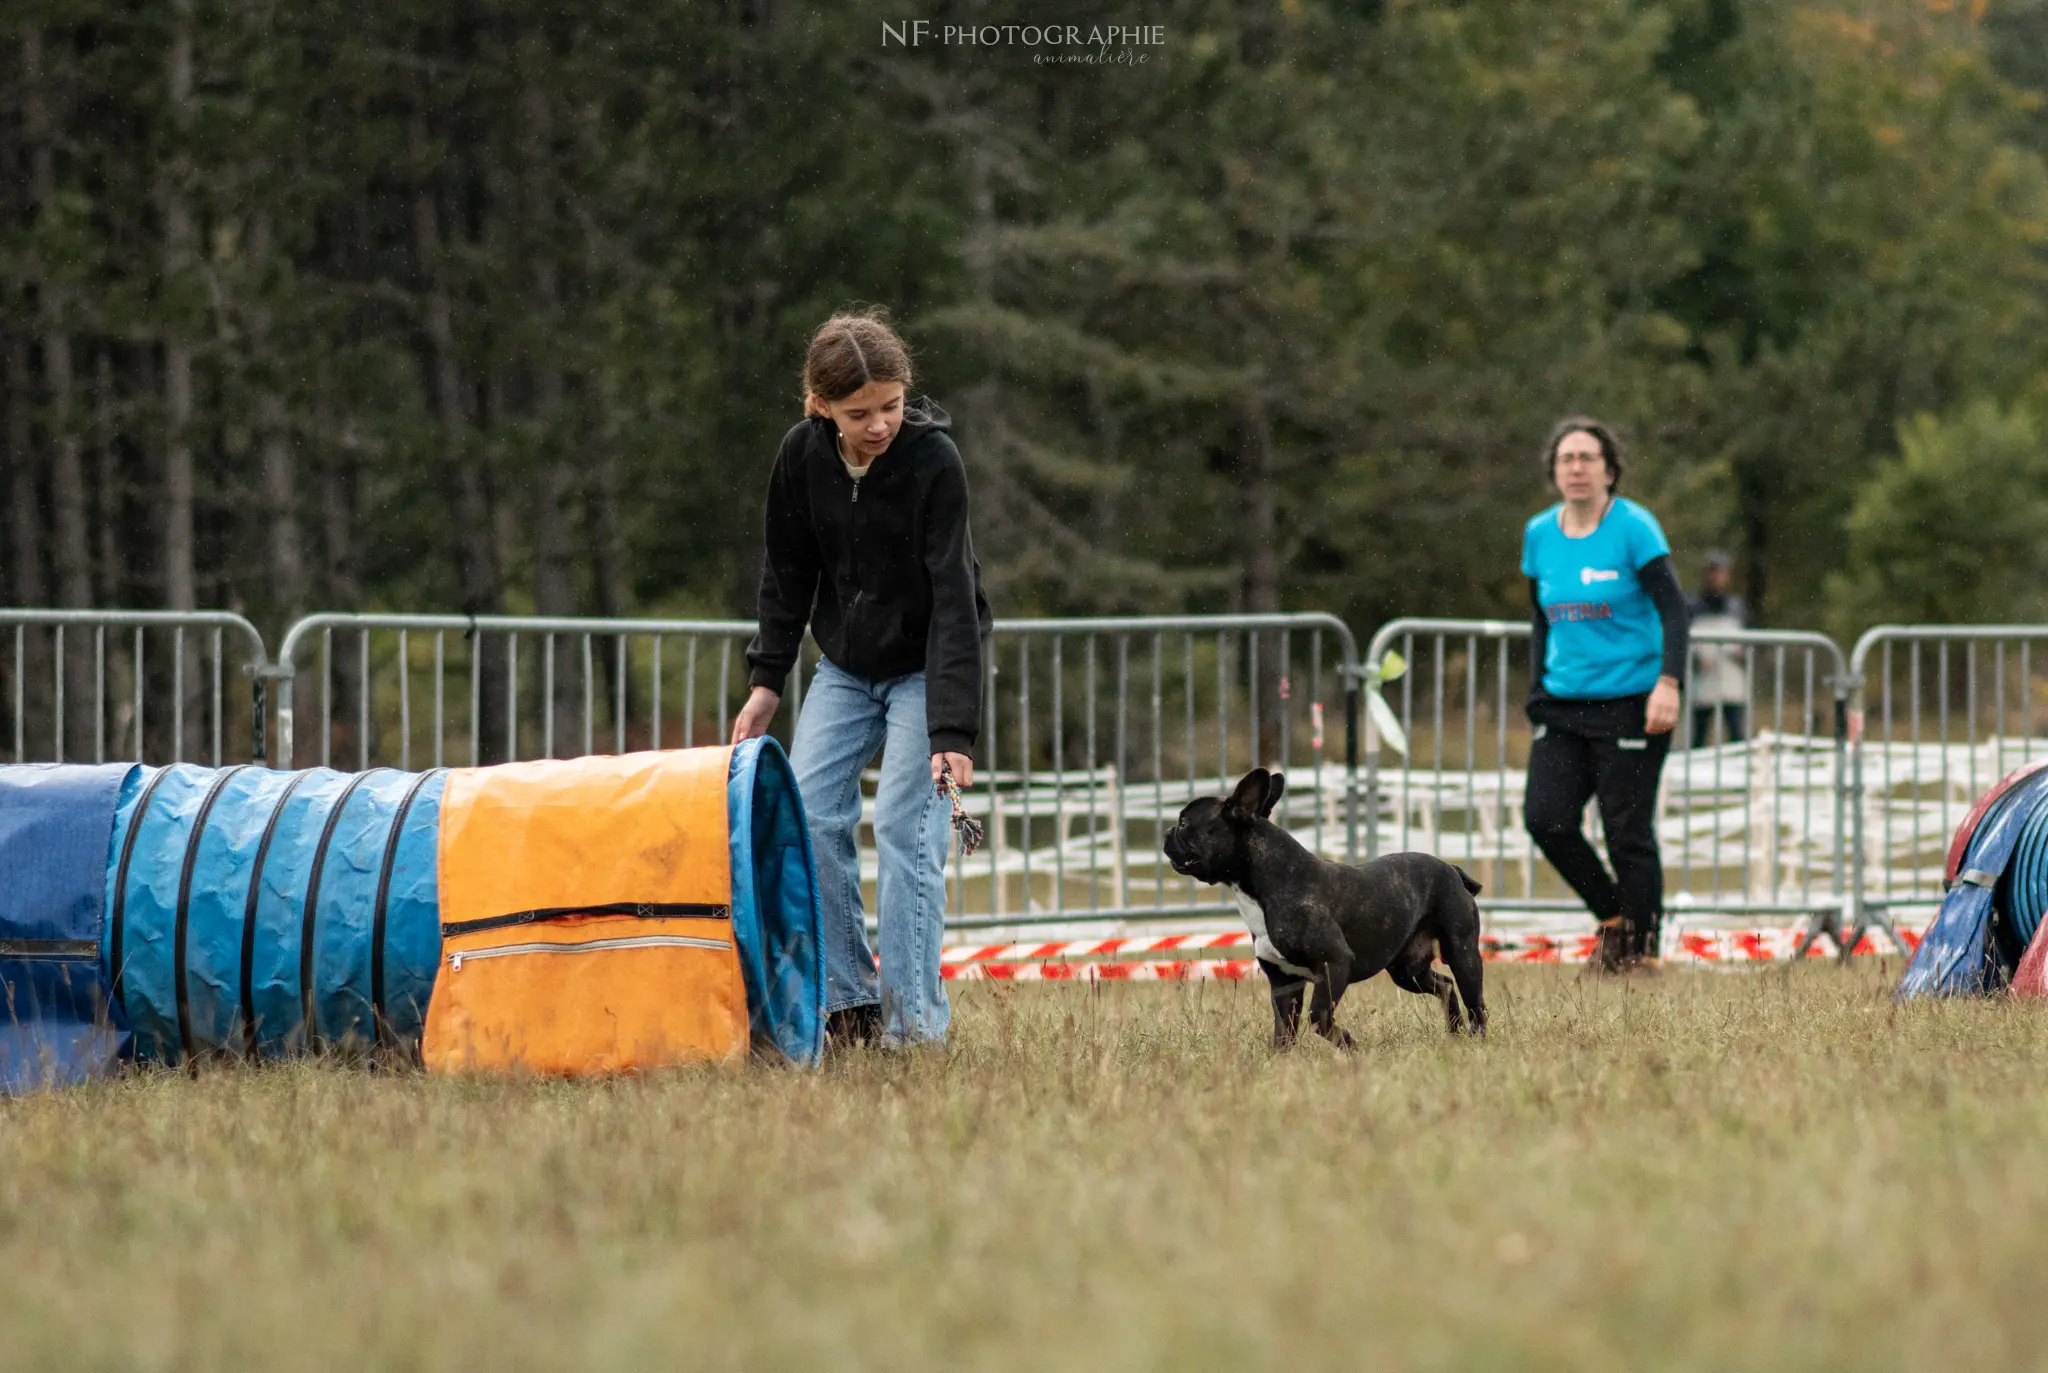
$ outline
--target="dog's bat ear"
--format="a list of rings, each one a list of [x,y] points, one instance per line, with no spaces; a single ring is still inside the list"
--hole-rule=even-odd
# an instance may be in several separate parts
[[[1284,774],[1270,773],[1264,798],[1257,811],[1258,816],[1263,819],[1268,818],[1284,794],[1285,785]]]
[[[1254,768],[1240,781],[1227,801],[1225,808],[1248,816],[1261,815],[1271,776],[1264,768]]]

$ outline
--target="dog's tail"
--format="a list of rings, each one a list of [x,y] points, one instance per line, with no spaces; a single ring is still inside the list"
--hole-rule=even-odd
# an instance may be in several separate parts
[[[1483,891],[1483,886],[1461,867],[1455,864],[1451,864],[1452,868],[1458,875],[1468,892],[1475,897]]]

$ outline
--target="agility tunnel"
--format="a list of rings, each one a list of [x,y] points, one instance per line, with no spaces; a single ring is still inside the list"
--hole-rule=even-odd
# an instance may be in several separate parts
[[[2048,994],[2043,982],[2044,964],[2048,964],[2048,942],[2043,942],[2043,913],[2048,910],[2048,784],[2048,759],[2009,773],[1977,800],[1950,842],[1944,876],[1947,894],[1937,915],[1927,928],[1897,988],[1898,997],[1993,995],[2009,988],[2017,995]]]
[[[795,778],[779,745],[765,738],[736,746],[426,772],[40,766],[0,768],[0,872],[26,875],[0,888],[0,976],[9,997],[9,1036],[0,1039],[0,1083],[9,1089],[91,1076],[123,1055],[172,1063],[219,1053],[264,1057],[381,1045],[416,1052],[431,1070],[597,1073],[754,1051],[812,1064],[823,1046],[823,971],[814,870]]]

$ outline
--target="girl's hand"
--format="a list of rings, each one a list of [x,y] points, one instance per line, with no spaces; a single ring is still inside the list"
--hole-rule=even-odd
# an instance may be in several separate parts
[[[779,706],[779,693],[762,686],[755,686],[734,720],[730,742],[734,746],[765,734]]]
[[[1679,717],[1680,699],[1679,687],[1675,680],[1668,677],[1661,677],[1649,697],[1647,708],[1645,729],[1648,734],[1662,734],[1670,732],[1675,726]]]
[[[931,755],[931,776],[936,787],[940,782],[943,772],[949,767],[956,782],[963,790],[973,786],[973,762],[966,754],[955,752],[939,752]]]

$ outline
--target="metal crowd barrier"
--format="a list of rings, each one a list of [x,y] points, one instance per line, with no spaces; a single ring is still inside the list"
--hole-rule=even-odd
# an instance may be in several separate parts
[[[755,626],[742,621],[319,613],[299,620],[286,632],[270,675],[276,679],[278,766],[435,767],[723,742],[747,690],[743,649]],[[313,717],[301,720],[301,679],[310,677]],[[800,703],[801,674],[790,694]]]
[[[7,646],[0,668],[0,701],[5,701],[5,734],[13,761],[209,761],[217,767],[230,755],[262,761],[267,755],[263,670],[269,659],[260,633],[243,616],[222,612],[0,609],[0,642]],[[229,669],[250,681],[244,690],[228,690]],[[233,741],[238,737],[248,740],[246,751]]]
[[[1397,848],[1425,847],[1466,865],[1486,884],[1490,926],[1507,931],[1581,910],[1523,829],[1528,625],[1517,621],[1399,619],[1380,628],[1361,660],[1349,628],[1328,614],[998,620],[989,652],[981,768],[966,803],[986,824],[986,848],[950,873],[955,928],[1158,923],[1229,917],[1233,909],[1164,865],[1158,844],[1183,804],[1225,790],[1253,763],[1285,767],[1290,785],[1278,818],[1317,852],[1353,860]],[[291,625],[272,664],[258,630],[234,613],[0,609],[0,749],[17,761],[273,759],[278,766],[428,766],[722,742],[747,691],[744,652],[752,621],[316,614]],[[1682,716],[1658,802],[1670,914],[1681,920],[1795,914],[1848,948],[1872,925],[1893,934],[1892,913],[1937,907],[1947,840],[1978,794],[2009,770],[2046,754],[2047,692],[2035,688],[2034,647],[2048,642],[2048,625],[1874,627],[1847,658],[1823,635],[1788,631],[1697,632]],[[1741,683],[1736,710],[1710,709],[1692,738],[1702,654]],[[818,657],[807,643],[774,729],[787,740]],[[863,824],[872,826],[872,773]]]
[[[1892,626],[1873,627],[1859,638],[1849,660],[1857,688],[1851,716],[1853,774],[1849,786],[1855,833],[1855,931],[1874,925],[1889,929],[1892,911],[1937,908],[1942,901],[1945,857],[1952,835],[1979,795],[2005,774],[2048,752],[2048,741],[2036,737],[2037,720],[2048,725],[2048,692],[2036,684],[2034,647],[2048,643],[2048,625]]]
[[[985,850],[961,869],[951,926],[961,929],[1105,922],[1167,922],[1236,916],[1218,891],[1172,873],[1159,845],[1189,800],[1224,793],[1253,765],[1283,768],[1289,785],[1274,818],[1311,849],[1334,858],[1357,859],[1357,655],[1355,639],[1342,621],[1323,613],[997,621],[985,684],[983,749],[990,766],[979,772],[973,800],[989,833]]]
[[[1169,921],[1232,915],[1215,891],[1171,874],[1158,849],[1165,831],[1190,798],[1226,791],[1254,763],[1287,768],[1289,789],[1278,816],[1308,844],[1334,857],[1356,857],[1356,642],[1343,622],[1325,614],[998,620],[989,650],[980,769],[965,802],[986,826],[985,849],[951,871],[954,928]],[[722,742],[747,691],[744,650],[753,622],[322,614],[296,622],[281,643],[276,668],[278,766],[430,766]],[[807,643],[774,728],[787,741],[818,656]],[[871,830],[874,789],[870,775],[863,824]],[[872,885],[876,860],[864,844],[865,879]]]
[[[1750,630],[1697,633],[1672,753],[1665,766],[1657,806],[1670,918],[1800,914],[1808,919],[1807,937],[1838,930],[1848,899],[1847,827],[1844,822],[1849,674],[1837,645],[1819,633]],[[1485,886],[1490,929],[1509,929],[1583,909],[1524,829],[1522,810],[1531,729],[1524,712],[1530,679],[1528,622],[1401,618],[1381,627],[1368,646],[1363,673],[1380,701],[1367,712],[1363,806],[1367,854],[1420,846],[1466,866]],[[1743,687],[1737,713],[1713,708],[1697,741],[1693,709],[1705,654],[1731,654]],[[1406,669],[1384,682],[1389,655],[1397,652]],[[1405,756],[1386,762],[1400,736],[1405,736]],[[1598,832],[1597,808],[1588,803],[1587,830]]]

